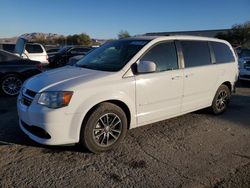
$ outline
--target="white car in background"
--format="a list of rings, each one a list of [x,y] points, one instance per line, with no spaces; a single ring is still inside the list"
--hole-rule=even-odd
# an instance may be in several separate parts
[[[32,60],[41,62],[44,66],[45,65],[49,64],[48,60],[48,56],[46,51],[42,44],[36,43],[28,43],[28,42],[25,38],[19,37],[17,41],[15,47],[15,53],[20,56],[20,57],[25,58]]]
[[[230,44],[226,41],[212,38],[185,36],[167,36],[165,37],[141,37],[124,39],[107,43],[86,55],[73,66],[68,66],[48,71],[33,77],[25,82],[17,100],[17,105],[20,127],[30,138],[39,143],[49,145],[65,145],[79,143],[95,153],[107,151],[119,145],[126,134],[127,130],[209,107],[214,114],[221,114],[226,110],[238,76],[237,58]]]

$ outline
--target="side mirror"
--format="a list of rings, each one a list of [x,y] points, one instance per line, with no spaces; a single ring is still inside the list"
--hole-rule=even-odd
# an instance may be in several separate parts
[[[154,62],[150,61],[139,61],[139,62],[137,66],[137,72],[140,73],[151,73],[156,71],[156,64]]]

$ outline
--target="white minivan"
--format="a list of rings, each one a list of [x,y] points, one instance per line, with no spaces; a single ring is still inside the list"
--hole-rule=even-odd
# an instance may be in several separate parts
[[[223,40],[211,38],[187,36],[165,36],[163,37],[148,37],[128,38],[107,43],[94,50],[74,65],[48,71],[33,77],[25,82],[19,95],[17,103],[20,127],[32,140],[45,145],[65,145],[79,143],[93,152],[97,153],[109,150],[117,146],[125,136],[127,130],[184,114],[204,108],[209,107],[214,114],[220,114],[226,110],[238,76],[238,67],[234,51],[229,43]]]

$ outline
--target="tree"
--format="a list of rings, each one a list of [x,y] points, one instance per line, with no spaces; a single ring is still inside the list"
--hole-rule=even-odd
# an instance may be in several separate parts
[[[243,24],[239,24],[233,25],[231,30],[226,33],[220,33],[215,37],[226,40],[231,43],[231,44],[236,46],[237,45],[244,47],[250,47],[250,21],[248,21]]]
[[[74,45],[87,45],[85,46],[91,45],[92,41],[90,37],[88,37],[90,36],[84,33],[78,35],[77,34],[73,35],[71,35],[67,36],[67,44]]]
[[[66,43],[67,38],[64,36],[60,36],[54,40],[54,43],[61,45],[65,45]]]
[[[77,44],[82,45],[86,45],[87,46],[91,45],[92,41],[89,35],[88,35],[84,33],[83,33],[79,35],[78,34],[77,40]]]
[[[80,45],[89,46],[93,44],[92,40],[89,35],[88,35],[84,33],[80,33],[82,34],[77,34],[65,36],[62,35],[58,37],[49,37],[49,38],[42,35],[43,36],[39,36],[32,40],[33,42],[37,42],[40,43],[44,45],[51,45],[55,44],[64,45]],[[98,44],[100,43],[96,43],[94,44]]]
[[[130,37],[130,36],[129,32],[125,30],[121,30],[118,34],[118,38],[121,39]]]

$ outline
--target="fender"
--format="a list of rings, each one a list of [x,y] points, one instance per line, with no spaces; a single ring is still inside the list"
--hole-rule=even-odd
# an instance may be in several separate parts
[[[74,112],[73,122],[71,123],[72,127],[70,134],[71,138],[79,138],[80,136],[80,132],[82,124],[83,121],[87,113],[95,106],[103,102],[112,100],[116,100],[121,102],[125,104],[128,108],[130,112],[131,119],[130,124],[130,129],[135,128],[137,124],[136,114],[135,93],[135,85],[134,78],[131,78],[130,86],[126,88],[126,92],[123,91],[125,90],[119,90],[119,87],[111,89],[109,86],[108,88],[105,92],[100,90],[100,92],[90,95],[81,103],[78,105],[76,114]],[[123,84],[119,85],[122,87],[128,86],[126,85],[122,86]]]

